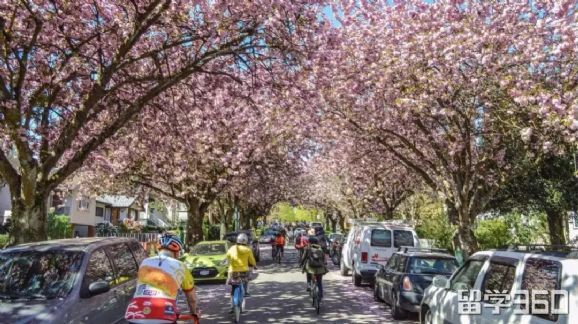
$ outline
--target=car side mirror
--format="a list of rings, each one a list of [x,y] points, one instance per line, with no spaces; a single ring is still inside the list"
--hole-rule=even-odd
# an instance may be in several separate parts
[[[97,281],[90,284],[88,289],[90,293],[92,296],[101,294],[109,291],[111,287],[110,286],[108,282],[104,281]]]
[[[449,289],[450,287],[450,281],[444,276],[437,276],[433,279],[432,283],[434,286],[435,287],[443,289]]]

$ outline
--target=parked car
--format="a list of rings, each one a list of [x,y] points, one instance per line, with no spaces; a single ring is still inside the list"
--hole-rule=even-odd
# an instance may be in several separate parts
[[[517,246],[506,249],[478,252],[473,255],[448,279],[444,276],[435,277],[431,286],[425,290],[420,313],[421,323],[527,323],[531,324],[546,323],[578,323],[578,253],[577,248],[545,246]],[[460,302],[458,294],[468,297],[474,291],[480,292],[477,299],[471,301],[480,306],[478,311],[463,313],[458,312]],[[500,296],[507,298],[505,307],[500,307]],[[555,309],[562,310],[559,314],[552,313],[552,305]],[[552,291],[566,291],[566,297]],[[518,303],[507,308],[508,300]],[[495,295],[497,291],[501,292],[497,300]],[[523,296],[523,292],[528,293],[528,298]],[[527,314],[516,314],[521,311]],[[494,315],[495,308],[499,311]]]
[[[309,225],[310,228],[321,227],[323,227],[323,224],[320,222],[310,222]]]
[[[407,312],[419,313],[424,290],[431,285],[434,275],[441,275],[449,278],[459,266],[455,257],[445,250],[433,249],[407,248],[401,248],[398,252],[394,253],[385,266],[381,266],[376,275],[374,289],[374,298],[378,301],[383,301],[390,305],[393,318],[397,320],[404,318]]]
[[[354,225],[349,235],[346,243],[343,249],[340,265],[341,274],[346,275],[350,270],[352,273],[352,281],[355,286],[360,286],[363,281],[374,282],[375,274],[379,269],[380,265],[385,265],[388,260],[399,247],[404,246],[416,247],[419,246],[419,240],[413,228],[401,225],[398,225],[387,222],[363,222]]]
[[[234,244],[236,243],[237,236],[241,233],[243,233],[247,234],[249,242],[250,247],[251,245],[252,251],[256,261],[259,262],[260,260],[260,246],[259,243],[261,242],[256,239],[252,230],[243,230],[241,231],[235,232],[231,232],[227,233],[223,239],[230,242]]]
[[[305,235],[307,234],[307,230],[305,228],[301,227],[297,227],[293,230],[294,236],[295,238],[298,234]]]
[[[19,245],[0,251],[0,322],[8,323],[114,323],[123,320],[125,312],[134,292],[139,264],[147,256],[140,243],[132,238],[86,238],[46,241]]]
[[[343,234],[341,233],[333,233],[328,235],[328,239],[330,242],[337,241],[341,241],[343,238]]]
[[[227,273],[228,265],[226,257],[228,249],[231,244],[229,241],[204,241],[198,243],[191,248],[191,252],[183,256],[182,260],[191,272],[195,281],[227,280]]]
[[[277,229],[271,228],[267,228],[263,233],[260,238],[259,241],[259,243],[267,244],[271,244],[275,239],[276,236],[279,231]]]

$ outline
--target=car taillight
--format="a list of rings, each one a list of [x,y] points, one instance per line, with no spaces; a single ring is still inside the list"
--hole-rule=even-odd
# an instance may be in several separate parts
[[[403,286],[402,284],[403,290],[407,291],[411,291],[413,290],[413,286],[411,281],[409,277],[407,276],[406,275],[403,279]]]
[[[368,253],[366,252],[362,252],[361,255],[361,262],[363,263],[367,263],[368,259]]]

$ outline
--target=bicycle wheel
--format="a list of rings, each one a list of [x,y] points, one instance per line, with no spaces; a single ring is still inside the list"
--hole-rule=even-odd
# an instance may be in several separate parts
[[[240,322],[241,308],[241,307],[236,305],[234,309],[235,321],[235,323],[239,323]]]
[[[314,285],[311,290],[312,304],[313,307],[316,307],[317,301],[317,290],[316,283],[313,283],[312,281],[312,285]]]
[[[244,290],[241,283],[235,287],[233,295],[234,309],[235,323],[239,323],[243,305],[244,303]]]

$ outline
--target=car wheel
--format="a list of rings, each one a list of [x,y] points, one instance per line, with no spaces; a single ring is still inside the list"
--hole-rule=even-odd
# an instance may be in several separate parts
[[[379,295],[379,284],[376,283],[374,286],[374,300],[377,302],[382,302],[382,300],[380,296]]]
[[[427,305],[423,305],[420,314],[420,323],[425,324],[429,324],[433,323],[433,316],[431,312],[431,311]]]
[[[400,308],[399,301],[396,293],[394,291],[392,294],[391,311],[393,319],[398,320],[404,319],[406,315],[405,311],[404,310]]]
[[[340,262],[340,274],[343,276],[347,276],[349,272],[349,270],[345,265],[342,259]]]
[[[356,274],[355,267],[356,266],[353,266],[352,273],[352,281],[354,285],[354,286],[358,287],[361,286],[362,281],[362,277]]]

